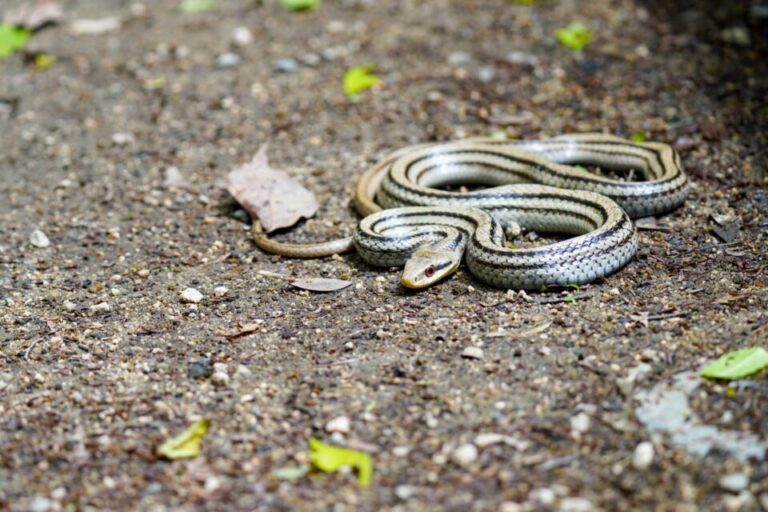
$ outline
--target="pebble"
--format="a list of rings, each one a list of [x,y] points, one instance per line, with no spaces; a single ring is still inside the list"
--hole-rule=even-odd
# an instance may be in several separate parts
[[[499,512],[521,512],[526,509],[519,503],[509,501],[501,503],[499,508]]]
[[[632,463],[633,467],[639,471],[644,471],[648,469],[652,463],[654,458],[655,452],[653,444],[650,442],[646,441],[638,444],[633,452]]]
[[[62,305],[65,310],[71,312],[76,310],[77,308],[77,304],[69,300],[66,300]]]
[[[227,52],[221,54],[217,56],[216,61],[216,65],[221,68],[236,67],[241,61],[241,57],[233,52]]]
[[[211,376],[213,372],[213,366],[210,360],[206,358],[200,358],[192,363],[189,367],[188,372],[188,376],[195,379],[202,379],[207,378]]]
[[[203,294],[195,288],[185,288],[180,294],[180,298],[182,302],[195,304],[200,303],[203,299]]]
[[[35,496],[32,500],[29,505],[29,512],[47,512],[54,509],[55,503],[51,500],[45,497],[39,496]]]
[[[111,307],[109,303],[105,302],[100,302],[102,303],[95,304],[90,306],[89,310],[93,313],[102,313],[111,311]]]
[[[213,364],[213,371],[216,372],[220,372],[227,373],[228,371],[228,367],[226,363],[218,362]]]
[[[474,444],[466,443],[458,447],[452,452],[450,457],[453,462],[458,465],[464,467],[474,462],[478,457],[478,449]]]
[[[561,499],[558,507],[558,511],[563,512],[589,512],[595,509],[594,508],[593,504],[587,499],[580,497],[566,497]]]
[[[504,442],[505,436],[495,433],[480,433],[474,438],[474,443],[481,448]]]
[[[483,359],[484,353],[482,349],[478,347],[471,346],[465,348],[461,353],[461,357],[467,359]]]
[[[50,246],[50,241],[46,234],[41,230],[36,228],[32,232],[29,237],[29,242],[34,246],[40,248],[45,248]]]
[[[447,60],[449,64],[454,65],[459,65],[468,63],[471,59],[471,55],[466,52],[458,51],[457,52],[453,52],[449,55]]]
[[[404,501],[408,499],[414,495],[416,490],[415,486],[405,485],[400,485],[395,488],[395,495],[400,499]]]
[[[582,434],[588,431],[591,424],[591,420],[590,416],[583,412],[574,416],[570,419],[570,423],[572,431],[577,433]]]
[[[751,42],[750,34],[747,28],[742,26],[736,26],[722,30],[721,37],[724,42],[741,46],[750,46]]]
[[[273,67],[274,71],[280,73],[291,74],[297,71],[299,66],[296,60],[289,58],[282,58],[275,61]]]
[[[216,386],[220,387],[224,387],[228,385],[230,379],[226,372],[214,372],[211,376],[211,382]]]
[[[529,496],[531,500],[536,502],[546,507],[551,506],[554,502],[556,498],[555,492],[549,488],[540,488],[532,491]]]
[[[718,483],[722,489],[732,492],[737,493],[747,488],[749,480],[746,474],[738,472],[736,473],[732,473],[725,475],[719,479]]]
[[[253,33],[246,27],[242,26],[234,29],[232,35],[232,39],[235,44],[239,46],[244,46],[248,45],[253,42]]]
[[[115,145],[122,146],[126,145],[133,141],[133,134],[124,132],[119,132],[112,135],[112,141]]]
[[[768,512],[768,492],[764,492],[760,497],[760,503],[763,508],[766,512]]]
[[[227,287],[223,286],[217,286],[219,287],[215,287],[213,291],[214,293],[217,297],[221,297],[225,296],[228,292],[229,291]]]
[[[350,431],[350,419],[346,416],[340,416],[331,420],[326,424],[325,429],[328,432],[336,432],[344,434],[348,434]]]
[[[236,372],[237,377],[244,378],[248,378],[252,376],[252,372],[251,371],[247,366],[243,365],[238,365]]]
[[[477,73],[478,78],[481,82],[486,83],[493,81],[496,77],[496,69],[492,66],[484,66],[479,69]]]

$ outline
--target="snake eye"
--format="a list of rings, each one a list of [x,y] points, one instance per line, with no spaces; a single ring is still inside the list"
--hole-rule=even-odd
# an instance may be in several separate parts
[[[426,277],[432,277],[435,273],[436,269],[435,269],[434,265],[430,265],[425,269],[424,273]]]

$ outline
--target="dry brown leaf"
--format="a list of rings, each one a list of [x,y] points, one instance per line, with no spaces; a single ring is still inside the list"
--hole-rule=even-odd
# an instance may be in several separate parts
[[[313,194],[295,181],[285,172],[269,167],[267,155],[267,147],[266,143],[258,151],[250,162],[231,171],[226,178],[226,189],[250,215],[255,221],[257,217],[267,234],[277,229],[293,226],[299,219],[313,217],[319,206]]]
[[[353,283],[351,281],[335,279],[321,278],[304,278],[300,279],[297,279],[291,282],[291,285],[298,288],[310,291],[321,292],[331,292],[340,290],[346,288]]]
[[[42,0],[23,4],[15,8],[4,13],[2,20],[5,23],[26,28],[33,31],[49,23],[57,23],[63,16],[63,10],[60,4],[51,1]]]

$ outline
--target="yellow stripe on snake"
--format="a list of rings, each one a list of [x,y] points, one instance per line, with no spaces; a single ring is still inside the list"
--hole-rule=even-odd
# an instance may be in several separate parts
[[[257,246],[266,252],[301,258],[322,257],[355,249],[365,262],[379,267],[404,266],[402,284],[411,288],[425,288],[456,270],[464,258],[471,273],[483,283],[499,288],[538,289],[547,285],[584,284],[621,269],[637,251],[637,234],[631,219],[670,212],[684,203],[689,185],[677,155],[669,145],[649,142],[639,143],[603,134],[578,134],[537,141],[507,141],[484,138],[410,146],[396,151],[364,173],[356,188],[354,203],[362,218],[352,237],[314,244],[279,243],[266,237],[255,222],[252,236]],[[573,235],[568,239],[540,247],[513,249],[506,246],[505,229],[519,227],[538,232]],[[623,181],[596,175],[579,166],[594,166],[615,171],[639,171],[644,181]],[[454,192],[442,188],[471,184],[491,187],[469,192]]]

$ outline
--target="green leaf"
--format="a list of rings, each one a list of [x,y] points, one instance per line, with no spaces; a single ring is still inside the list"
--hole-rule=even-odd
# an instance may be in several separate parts
[[[34,63],[36,69],[42,71],[47,70],[55,64],[56,60],[54,56],[47,54],[43,53],[35,56]]]
[[[569,293],[565,296],[564,300],[565,302],[573,304],[576,304],[576,298],[570,293]]]
[[[272,476],[278,479],[283,480],[297,480],[302,478],[308,473],[310,469],[310,465],[300,465],[302,466],[286,467],[277,469],[272,472]]]
[[[641,143],[646,141],[646,134],[644,130],[638,130],[633,133],[631,139],[635,142]]]
[[[8,57],[18,50],[24,48],[31,34],[30,30],[12,25],[7,23],[0,23],[0,60]]]
[[[279,0],[279,3],[283,8],[294,11],[301,11],[314,9],[320,5],[321,0]]]
[[[559,43],[575,51],[580,51],[592,40],[592,35],[589,29],[579,22],[574,22],[565,27],[555,30],[555,37]]]
[[[706,378],[732,380],[740,379],[748,376],[768,367],[768,351],[760,347],[752,347],[730,352],[726,354],[707,366],[702,370],[701,375]]]
[[[181,11],[184,13],[190,14],[206,12],[213,10],[217,8],[220,0],[182,0],[180,7]]]
[[[195,457],[201,454],[201,450],[200,445],[203,438],[209,429],[210,423],[209,419],[202,419],[191,424],[186,430],[176,437],[169,440],[162,444],[157,450],[158,454],[170,460]]]
[[[367,487],[371,484],[372,476],[372,461],[370,457],[367,453],[326,444],[314,438],[310,438],[309,442],[310,454],[310,461],[313,467],[324,472],[335,472],[346,465],[357,469],[359,484],[363,487]]]
[[[369,65],[350,68],[346,71],[343,78],[343,84],[344,92],[349,96],[354,96],[372,87],[380,82],[380,78],[373,74],[375,67]]]

